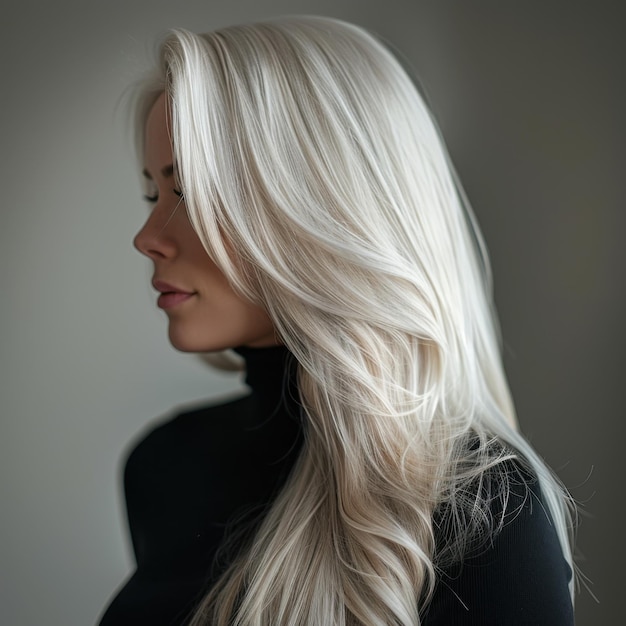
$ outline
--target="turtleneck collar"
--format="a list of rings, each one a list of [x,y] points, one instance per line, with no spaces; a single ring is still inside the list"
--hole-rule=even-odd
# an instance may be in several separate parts
[[[256,408],[250,415],[246,427],[276,430],[272,437],[283,452],[294,445],[294,441],[299,441],[304,424],[302,420],[302,412],[297,385],[297,361],[290,351],[283,345],[258,348],[242,346],[234,348],[235,352],[244,358],[246,366],[245,382],[251,389]]]
[[[254,392],[263,393],[272,389],[281,388],[285,377],[285,373],[288,368],[292,369],[291,361],[295,360],[285,345],[277,345],[259,348],[244,346],[234,348],[235,352],[245,359],[245,382]]]
[[[244,358],[246,367],[245,382],[251,389],[253,393],[262,404],[275,407],[280,404],[284,406],[290,414],[294,416],[299,414],[299,394],[297,388],[297,361],[285,345],[277,345],[259,348],[241,346],[234,348],[235,352]]]

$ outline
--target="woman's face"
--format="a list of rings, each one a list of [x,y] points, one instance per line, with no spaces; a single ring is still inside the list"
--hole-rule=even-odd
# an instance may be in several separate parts
[[[152,284],[160,294],[156,304],[167,313],[169,320],[169,338],[174,347],[185,352],[206,352],[241,346],[261,347],[278,344],[272,322],[262,308],[242,298],[234,292],[223,274],[208,256],[190,222],[174,176],[172,146],[168,132],[169,125],[166,95],[161,93],[148,115],[145,129],[144,170],[153,207],[147,221],[134,239],[134,246],[154,263]]]

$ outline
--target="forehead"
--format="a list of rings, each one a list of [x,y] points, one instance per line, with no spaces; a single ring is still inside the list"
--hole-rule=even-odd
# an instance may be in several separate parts
[[[165,92],[161,92],[156,99],[150,108],[146,120],[146,129],[153,125],[165,122],[167,111],[167,100]]]
[[[154,168],[160,169],[167,160],[170,164],[172,160],[172,148],[169,133],[169,122],[168,101],[165,93],[163,92],[158,97],[152,106],[146,119],[144,138],[144,163],[147,170],[153,175],[155,174]]]

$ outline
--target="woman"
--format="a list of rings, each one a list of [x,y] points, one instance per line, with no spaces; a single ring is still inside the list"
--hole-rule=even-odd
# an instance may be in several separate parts
[[[501,362],[491,296],[489,266],[480,234],[431,116],[407,74],[384,46],[359,27],[325,17],[292,17],[200,34],[174,30],[162,45],[158,76],[144,84],[138,106],[138,144],[152,210],[134,245],[152,261],[159,306],[167,312],[171,344],[186,352],[212,352],[233,348],[244,358],[251,395],[224,405],[187,413],[154,430],[131,454],[124,474],[128,511],[138,569],[106,612],[101,624],[337,625],[572,624],[571,499],[519,431]]]

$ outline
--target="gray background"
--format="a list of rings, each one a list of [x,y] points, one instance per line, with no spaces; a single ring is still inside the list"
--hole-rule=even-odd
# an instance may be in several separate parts
[[[155,36],[168,27],[183,26],[197,31],[284,13],[320,13],[355,21],[378,32],[402,50],[421,79],[485,233],[495,269],[496,294],[506,345],[505,361],[524,431],[581,502],[584,516],[579,534],[580,563],[601,603],[583,589],[578,598],[578,625],[613,624],[624,577],[616,569],[624,560],[624,541],[617,525],[623,510],[622,403],[624,364],[624,215],[622,199],[625,96],[622,3],[530,2],[311,1],[183,2],[142,1],[119,3],[38,2],[3,7],[0,116],[1,131],[0,316],[1,373],[0,492],[0,623],[7,626],[92,624],[132,566],[119,487],[120,460],[132,439],[175,406],[234,392],[241,385],[236,377],[211,372],[194,357],[178,354],[167,345],[164,316],[155,308],[147,262],[131,249],[131,239],[145,217],[128,137],[116,107],[122,91],[148,66]]]

